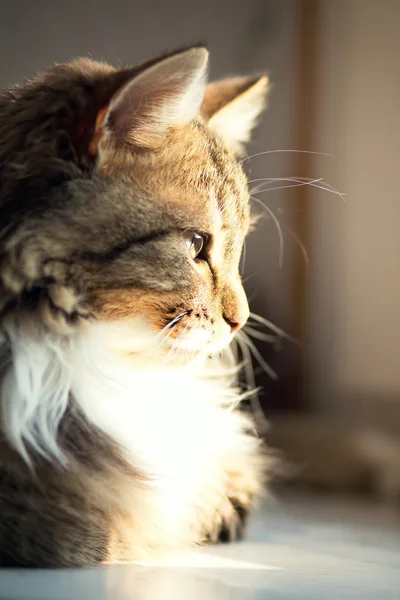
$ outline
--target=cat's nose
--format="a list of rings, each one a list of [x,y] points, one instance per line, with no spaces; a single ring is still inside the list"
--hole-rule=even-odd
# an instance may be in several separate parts
[[[241,327],[240,323],[233,321],[232,321],[224,316],[224,319],[226,323],[230,326],[231,332],[232,333],[234,333],[240,329]]]
[[[225,293],[223,297],[222,312],[225,322],[230,326],[231,335],[241,329],[246,323],[249,316],[249,308],[245,292],[240,282],[236,281],[230,286],[225,288]]]
[[[240,310],[236,310],[235,314],[227,316],[228,315],[223,315],[225,322],[229,325],[231,329],[231,333],[234,333],[241,329],[246,323],[249,316],[249,311],[247,307]]]

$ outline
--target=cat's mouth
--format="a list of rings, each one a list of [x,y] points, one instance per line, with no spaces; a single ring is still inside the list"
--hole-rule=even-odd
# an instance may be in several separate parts
[[[213,336],[212,332],[202,328],[184,328],[174,339],[170,338],[166,340],[165,345],[168,349],[168,355],[172,357],[176,356],[177,358],[187,356],[209,355],[220,351],[227,347],[232,340],[233,335],[229,334],[222,336],[217,340]]]

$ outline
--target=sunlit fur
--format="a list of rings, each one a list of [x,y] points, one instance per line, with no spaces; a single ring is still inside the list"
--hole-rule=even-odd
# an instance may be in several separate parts
[[[215,358],[209,365],[192,363],[185,367],[171,365],[162,355],[156,334],[140,319],[127,322],[93,325],[88,330],[62,340],[47,332],[31,332],[28,339],[23,328],[19,335],[9,330],[14,350],[13,362],[3,383],[5,416],[10,440],[27,460],[26,444],[41,454],[68,467],[69,455],[56,445],[55,432],[70,392],[88,420],[120,444],[125,458],[137,472],[146,474],[146,481],[139,480],[135,494],[123,508],[135,511],[129,537],[134,547],[127,550],[128,556],[135,558],[145,556],[153,545],[158,553],[163,546],[189,543],[206,537],[208,525],[217,513],[232,518],[228,496],[248,502],[248,494],[258,494],[264,466],[258,438],[247,433],[254,428],[248,417],[235,409],[241,397],[235,387],[235,377]],[[248,478],[245,490],[235,489],[235,477]],[[126,502],[122,488],[114,492]]]
[[[132,560],[164,553],[167,549],[215,541],[228,541],[240,535],[248,513],[262,492],[269,464],[249,416],[237,409],[242,397],[236,385],[236,370],[225,354],[234,332],[245,324],[249,311],[239,274],[239,257],[250,220],[247,182],[236,155],[263,106],[266,78],[225,81],[206,89],[207,50],[197,47],[120,71],[84,59],[56,67],[35,80],[1,95],[0,144],[0,276],[1,310],[0,561],[39,565],[83,565],[105,561]],[[190,255],[186,242],[187,230],[205,233],[209,244],[198,258]],[[229,136],[226,128],[230,118],[238,120]]]

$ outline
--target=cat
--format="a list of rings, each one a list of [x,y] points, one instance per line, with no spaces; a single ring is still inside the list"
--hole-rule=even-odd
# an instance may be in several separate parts
[[[266,76],[232,78],[207,85],[208,50],[200,45],[151,59],[136,67],[119,69],[84,58],[55,66],[32,80],[9,88],[0,95],[0,323],[1,327],[0,516],[0,563],[33,566],[78,566],[158,557],[172,549],[234,539],[241,535],[249,512],[262,494],[273,462],[256,433],[252,417],[237,408],[242,399],[228,347],[236,332],[245,324],[249,311],[238,268],[244,238],[250,225],[249,192],[240,157],[265,103],[268,85]]]

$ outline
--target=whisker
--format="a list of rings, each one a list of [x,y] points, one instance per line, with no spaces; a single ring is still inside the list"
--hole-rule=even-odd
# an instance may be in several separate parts
[[[297,178],[291,178],[282,177],[276,178],[255,179],[247,183],[254,183],[260,181],[261,183],[250,190],[250,194],[255,194],[262,193],[266,191],[274,190],[287,189],[295,187],[299,187],[316,183],[323,181],[323,178],[316,179],[312,179],[305,181],[303,181]],[[279,181],[284,181],[293,182],[292,185],[280,186],[264,188],[262,186],[263,183],[271,184]]]
[[[249,325],[245,325],[243,329],[249,336],[259,340],[264,341],[270,343],[275,343],[278,341],[277,340],[281,339],[280,336],[270,334],[266,334],[259,331],[255,329]]]
[[[252,361],[251,354],[249,350],[241,336],[241,332],[237,332],[233,341],[237,344],[240,350],[243,360],[245,375],[247,389],[254,390],[256,389],[256,386],[254,372]]]
[[[257,157],[263,155],[282,153],[296,153],[314,155],[327,156],[332,157],[333,155],[329,153],[320,152],[314,151],[303,150],[289,149],[278,149],[274,150],[269,150],[253,154],[245,158],[238,162],[239,165],[246,161]]]
[[[245,341],[241,336],[242,332],[238,332],[235,337],[235,341],[239,347],[244,361],[244,367],[247,389],[252,392],[249,398],[251,406],[258,428],[259,433],[262,434],[267,433],[268,425],[265,415],[259,400],[258,394],[259,388],[256,387],[251,355],[250,351]]]
[[[167,334],[163,336],[161,342],[160,347],[161,347],[165,346],[171,337],[171,336],[173,332],[174,327],[171,327]]]
[[[243,330],[239,333],[242,339],[260,366],[265,372],[267,374],[274,380],[278,380],[278,377],[274,370],[270,366],[264,359],[261,355],[257,348],[246,333]]]
[[[248,301],[249,305],[252,304],[252,303],[254,299],[257,295],[258,291],[256,288],[249,297],[248,295]]]
[[[314,151],[303,150],[287,149],[277,149],[275,150],[269,150],[261,152],[256,153],[252,155],[245,157],[233,165],[228,171],[225,175],[219,187],[221,187],[233,169],[247,161],[259,156],[272,154],[285,153],[295,153],[315,155],[332,157],[333,155],[329,153],[320,152]]]
[[[237,342],[235,338],[234,337],[230,345],[226,348],[222,350],[222,356],[227,356],[228,360],[229,363],[233,365],[239,364],[239,358],[240,360],[238,346]],[[244,362],[241,367],[242,369],[244,366]]]
[[[230,346],[215,354],[210,355],[208,364],[207,365],[206,376],[208,377],[235,376],[245,367],[245,361],[240,359],[237,350],[237,346],[236,339],[233,339]],[[217,358],[216,362],[213,361]]]
[[[302,241],[294,230],[289,226],[287,226],[288,228],[289,233],[293,238],[297,244],[303,256],[306,269],[307,271],[309,268],[309,258],[307,250],[304,243]]]
[[[251,190],[251,194],[283,189],[308,185],[317,189],[320,189],[326,192],[339,196],[343,202],[346,202],[345,194],[339,191],[321,178],[316,179],[305,177],[282,177],[276,178],[262,178],[249,181],[249,184],[257,182],[257,181],[269,183],[274,183],[280,181],[284,181],[293,182],[293,185],[262,188],[261,185],[257,186]],[[318,185],[321,181],[325,185]]]
[[[173,342],[170,349],[168,353],[168,356],[176,354],[179,350],[178,345],[179,340],[184,334],[186,332],[189,325],[189,323],[187,323],[183,330],[179,333]]]
[[[341,192],[336,188],[330,184],[325,181],[321,178],[324,184],[324,186],[315,186],[325,191],[329,191],[337,195],[339,195],[344,202],[347,200],[345,198],[346,194],[342,192]],[[309,181],[312,183],[313,178],[306,177],[302,176],[294,177],[294,179],[301,181]],[[314,180],[317,181],[318,183],[318,180]]]
[[[285,176],[281,175],[279,176],[259,177],[254,179],[248,180],[248,184],[254,183],[261,182],[273,183],[279,181],[293,181],[298,182],[307,181],[311,181],[316,178],[311,177],[299,176],[289,175]],[[319,178],[322,180],[324,178]]]
[[[172,333],[173,329],[177,324],[188,312],[189,311],[184,311],[172,319],[162,328],[158,334],[158,339],[162,338],[161,341],[161,347],[165,345],[170,337]],[[165,331],[168,331],[167,335],[164,335]]]
[[[240,273],[243,274],[245,266],[246,256],[246,239],[244,239],[243,245],[242,256],[241,260]]]
[[[256,275],[255,271],[254,273],[250,274],[243,279],[242,282],[243,286],[246,283],[255,276],[256,276]]]
[[[300,345],[298,340],[292,336],[288,334],[283,330],[270,321],[263,317],[255,313],[250,312],[250,317],[254,320],[271,330],[278,334],[278,335],[299,346]]]
[[[185,356],[192,353],[193,352],[189,349],[183,348],[178,348],[178,352],[177,357],[180,358],[181,356]],[[189,322],[188,322],[179,336],[177,336],[177,339],[184,337],[190,325]]]
[[[281,224],[281,228],[286,229],[294,240],[301,252],[304,259],[305,266],[307,271],[309,268],[309,262],[310,264],[308,252],[305,245],[297,234],[291,226],[286,223]],[[284,215],[284,211],[281,208],[277,208],[277,211]],[[296,187],[294,186],[286,186],[289,187]],[[271,188],[274,189],[279,189],[277,188]]]
[[[268,212],[275,223],[278,233],[280,242],[279,253],[279,268],[282,268],[283,264],[284,241],[282,229],[280,225],[279,221],[273,211],[260,200],[252,195],[251,198],[263,207],[266,212]]]
[[[173,352],[176,347],[176,343],[182,335],[185,330],[186,332],[186,329],[188,325],[188,323],[186,323],[185,327],[178,334],[174,340],[171,345],[171,347],[168,354],[172,351]]]
[[[184,311],[171,320],[161,331],[162,332],[166,330],[178,322],[182,317],[186,315],[188,311]]]

